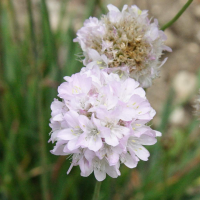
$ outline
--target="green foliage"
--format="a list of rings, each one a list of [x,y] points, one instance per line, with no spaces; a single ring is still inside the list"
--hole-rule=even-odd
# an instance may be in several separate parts
[[[31,0],[26,0],[27,14],[27,24],[22,32],[16,18],[15,8],[12,1],[0,1],[0,123],[0,199],[5,200],[17,200],[22,199],[33,200],[37,199],[54,200],[76,200],[91,199],[94,188],[95,179],[93,175],[87,178],[81,177],[78,167],[74,168],[71,173],[67,177],[66,172],[70,164],[70,160],[66,161],[66,157],[60,157],[50,154],[53,145],[48,143],[50,129],[48,126],[50,115],[50,105],[57,93],[56,88],[63,80],[63,76],[70,75],[80,70],[82,64],[76,60],[75,54],[82,52],[77,44],[72,42],[75,36],[73,16],[68,16],[70,20],[67,30],[64,30],[62,26],[63,18],[66,12],[63,8],[68,6],[68,0],[61,0],[60,16],[57,31],[52,31],[49,20],[49,14],[45,0],[41,0],[39,4],[40,8],[39,24],[35,24],[34,20],[32,4]],[[125,167],[121,167],[122,176],[115,180],[109,177],[102,183],[100,199],[158,200],[163,199],[168,200],[172,199],[177,200],[191,199],[196,200],[200,198],[200,193],[192,192],[196,188],[200,186],[200,150],[199,145],[200,139],[195,134],[198,130],[198,124],[195,118],[190,121],[185,129],[178,127],[168,136],[167,131],[170,125],[169,120],[170,113],[179,105],[173,105],[174,97],[172,89],[169,93],[168,98],[163,108],[163,113],[160,126],[154,128],[163,131],[163,139],[158,139],[158,143],[154,146],[147,149],[152,153],[149,162],[140,162],[137,168],[132,170]],[[95,15],[94,10],[99,9],[105,14],[105,6],[96,1],[87,0],[87,9],[84,17]],[[59,53],[61,48],[65,49],[64,62],[59,62]],[[19,33],[23,32],[22,37]],[[183,106],[188,102],[184,102]]]

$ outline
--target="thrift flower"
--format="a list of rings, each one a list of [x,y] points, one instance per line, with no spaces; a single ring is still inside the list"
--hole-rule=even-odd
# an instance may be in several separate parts
[[[160,59],[163,51],[173,51],[164,44],[167,38],[163,31],[159,30],[158,26],[158,22],[156,19],[152,20],[148,18],[148,11],[142,11],[135,5],[129,7],[125,4],[121,12],[117,7],[110,4],[107,6],[109,11],[107,15],[103,15],[99,21],[96,17],[91,17],[85,21],[84,26],[77,32],[77,36],[73,41],[79,43],[83,51],[85,58],[83,62],[89,70],[90,69],[97,65],[102,69],[106,69],[108,73],[114,72],[119,74],[124,78],[130,77],[138,81],[142,87],[148,87],[152,85],[152,80],[158,76],[160,67],[165,63],[166,59],[162,61]]]
[[[118,177],[120,173],[119,169],[120,165],[124,163],[127,167],[132,168],[136,167],[139,160],[147,161],[150,154],[144,145],[152,145],[156,143],[156,136],[162,135],[158,132],[153,130],[146,124],[154,117],[155,113],[145,96],[145,92],[134,79],[128,78],[124,80],[120,79],[119,75],[112,73],[108,74],[97,66],[90,69],[83,68],[81,72],[65,78],[66,82],[62,83],[58,89],[58,96],[60,100],[54,99],[51,105],[52,114],[51,112],[50,127],[52,128],[50,141],[55,142],[55,146],[51,152],[56,155],[71,155],[71,165],[67,173],[70,172],[73,166],[79,166],[81,171],[81,176],[88,177],[93,171],[97,180],[101,181],[106,178],[106,174],[114,178]]]

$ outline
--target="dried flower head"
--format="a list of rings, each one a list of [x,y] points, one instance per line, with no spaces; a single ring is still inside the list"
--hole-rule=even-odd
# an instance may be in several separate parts
[[[62,83],[58,89],[58,95],[63,101],[55,99],[51,105],[52,115],[50,126],[52,129],[50,141],[57,143],[51,152],[56,155],[71,155],[72,162],[68,174],[72,167],[79,165],[82,176],[88,176],[94,171],[95,178],[99,181],[105,180],[106,174],[114,178],[118,177],[120,174],[119,168],[121,163],[124,163],[127,167],[132,168],[136,167],[140,159],[146,161],[150,154],[142,145],[152,145],[156,143],[156,136],[160,136],[160,133],[151,129],[146,123],[152,119],[155,113],[145,96],[145,91],[140,87],[138,82],[130,78],[125,80],[121,80],[118,75],[112,73],[108,74],[97,67],[91,70],[88,70],[75,74],[70,77],[65,77],[66,82]]]
[[[135,5],[129,7],[125,4],[121,13],[118,8],[110,4],[107,6],[109,11],[107,15],[103,15],[99,21],[96,17],[91,17],[85,21],[84,25],[77,33],[77,38],[74,39],[75,42],[79,42],[83,51],[85,58],[83,62],[86,66],[89,64],[88,68],[98,65],[102,68],[109,68],[108,72],[116,72],[135,79],[140,83],[142,87],[150,87],[153,78],[157,77],[159,73],[159,69],[164,63],[167,60],[165,59],[161,63],[160,58],[163,50],[171,51],[171,49],[163,44],[167,38],[163,31],[159,30],[158,23],[156,19],[152,22],[148,19],[146,10],[142,11]]]

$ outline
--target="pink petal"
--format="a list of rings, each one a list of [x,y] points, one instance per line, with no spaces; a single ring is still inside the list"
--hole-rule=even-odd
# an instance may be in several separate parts
[[[90,164],[88,160],[87,160],[83,157],[84,158],[80,159],[79,164],[81,172],[81,176],[87,177],[88,176],[93,172],[93,168],[92,164]]]
[[[74,130],[70,128],[65,129],[61,130],[60,130],[57,135],[57,137],[63,140],[71,140],[76,138],[77,136],[78,135],[74,134]]]
[[[69,141],[67,146],[70,151],[72,151],[78,148],[80,146],[78,145],[77,144],[77,139],[73,139],[75,140],[71,140]]]

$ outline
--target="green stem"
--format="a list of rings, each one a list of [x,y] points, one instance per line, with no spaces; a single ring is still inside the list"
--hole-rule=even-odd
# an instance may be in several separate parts
[[[163,180],[164,178],[163,183],[164,187],[163,200],[167,200],[168,198],[168,186],[167,182],[168,178],[169,162],[169,159],[168,150],[164,150],[164,153],[165,159],[163,163]]]
[[[94,192],[92,200],[98,200],[100,191],[101,183],[102,182],[97,181],[96,183]]]
[[[175,22],[178,20],[178,19],[184,12],[189,6],[192,2],[194,0],[188,0],[187,2],[177,14],[173,19],[164,25],[161,29],[162,31],[163,29],[163,31],[169,27]]]

